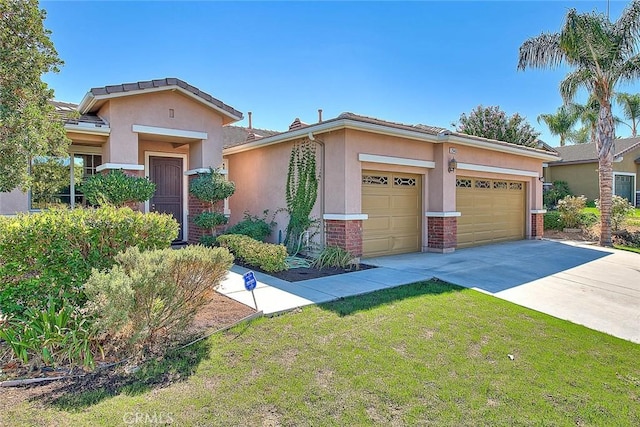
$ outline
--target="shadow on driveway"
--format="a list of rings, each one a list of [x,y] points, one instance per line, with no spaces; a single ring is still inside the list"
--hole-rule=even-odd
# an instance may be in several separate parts
[[[406,272],[418,273],[425,277],[434,277],[466,287],[477,288],[492,293],[497,293],[542,278],[580,266],[601,258],[610,256],[611,253],[595,249],[574,246],[558,242],[543,240],[525,240],[458,250],[450,254],[419,253],[368,259],[364,262]]]

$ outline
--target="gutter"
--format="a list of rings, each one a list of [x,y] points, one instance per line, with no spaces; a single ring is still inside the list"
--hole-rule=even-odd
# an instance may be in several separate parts
[[[94,126],[86,126],[74,124],[65,124],[64,128],[67,132],[71,132],[83,134],[105,136],[110,136],[110,127],[106,126],[100,126],[102,127]]]

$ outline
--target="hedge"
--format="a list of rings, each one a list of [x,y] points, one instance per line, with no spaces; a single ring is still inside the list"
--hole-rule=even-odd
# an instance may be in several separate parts
[[[221,246],[228,248],[234,255],[245,263],[249,265],[257,267],[267,272],[276,272],[288,269],[286,262],[287,253],[286,246],[260,242],[248,236],[236,234],[219,235],[216,242]]]

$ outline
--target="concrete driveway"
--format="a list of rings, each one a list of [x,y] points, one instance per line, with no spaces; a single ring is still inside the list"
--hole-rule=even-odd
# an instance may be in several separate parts
[[[498,244],[459,250],[452,254],[420,253],[367,259],[367,263],[407,273],[415,273],[426,278],[435,277],[459,285],[479,290],[520,305],[640,344],[640,254],[575,243],[544,240],[531,240]]]

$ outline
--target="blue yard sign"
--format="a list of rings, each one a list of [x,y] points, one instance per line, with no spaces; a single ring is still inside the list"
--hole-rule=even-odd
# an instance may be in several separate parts
[[[257,304],[255,296],[254,291],[257,285],[257,281],[254,275],[253,271],[249,271],[242,275],[243,276],[245,289],[248,291],[251,291],[256,311],[258,310]]]

